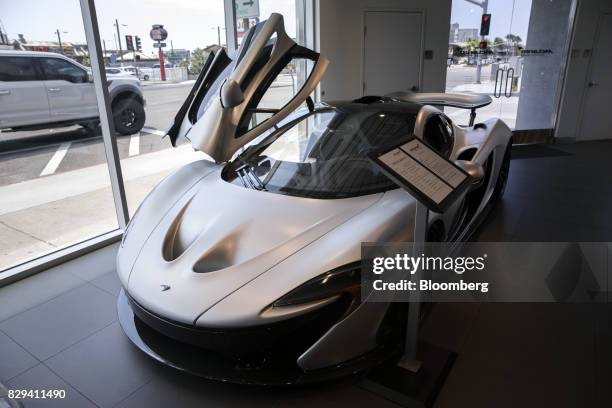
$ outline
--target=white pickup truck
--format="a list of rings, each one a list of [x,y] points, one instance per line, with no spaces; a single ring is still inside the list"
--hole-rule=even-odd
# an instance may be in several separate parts
[[[88,68],[60,54],[45,52],[13,51],[0,50],[0,129],[26,130],[47,128],[77,124],[89,128],[99,125],[99,113],[95,95],[94,85],[88,72]],[[135,133],[141,130],[145,123],[144,98],[137,78],[108,75],[109,91],[115,130],[120,134],[126,135]]]

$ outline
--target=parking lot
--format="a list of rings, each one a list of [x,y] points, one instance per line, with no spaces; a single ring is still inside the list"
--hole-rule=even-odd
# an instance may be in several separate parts
[[[117,226],[114,204],[110,187],[105,151],[100,129],[87,130],[78,126],[22,132],[0,132],[0,249],[4,267],[9,266],[18,260],[50,251],[68,245],[84,236],[94,236]],[[187,144],[173,150],[168,139],[161,138],[193,84],[189,83],[142,85],[143,92],[147,102],[145,127],[137,134],[116,137],[130,210],[132,214],[142,199],[158,181],[178,166],[201,157],[201,153],[196,152]],[[52,224],[42,220],[55,220]]]
[[[99,128],[92,131],[76,126],[23,132],[8,132],[0,133],[0,186],[12,184],[103,163],[106,159]],[[129,136],[118,136],[117,140],[121,159],[170,148],[170,141],[161,139],[165,130],[171,122],[176,111],[193,85],[187,82],[186,84],[177,84],[142,86],[147,103],[146,108],[147,118],[145,126],[140,133]]]

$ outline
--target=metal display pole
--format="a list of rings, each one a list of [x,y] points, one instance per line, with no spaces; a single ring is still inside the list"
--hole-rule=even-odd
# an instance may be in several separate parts
[[[422,263],[417,263],[414,270],[406,271],[410,276],[401,276],[402,280],[407,279],[412,286],[407,294],[409,303],[407,313],[403,348],[392,358],[370,371],[361,384],[363,388],[405,407],[431,407],[455,360],[457,353],[424,341],[419,341],[419,326],[421,322],[421,304],[424,297],[419,287],[425,273]],[[367,157],[391,180],[411,194],[415,201],[415,208],[411,254],[414,260],[425,255],[428,227],[429,211],[443,213],[470,188],[472,182],[469,174],[415,136],[399,141],[397,145],[370,152]],[[403,301],[396,292],[392,301]]]
[[[418,330],[420,318],[420,291],[413,291],[409,294],[410,298],[406,331],[404,354],[398,362],[398,366],[403,368],[412,372],[417,372],[421,366],[421,362],[417,360],[417,354]],[[417,200],[416,208],[412,254],[413,257],[418,257],[424,253],[427,233],[427,229],[429,210],[425,204]],[[413,275],[413,279],[418,280],[422,277],[422,271],[420,267]]]

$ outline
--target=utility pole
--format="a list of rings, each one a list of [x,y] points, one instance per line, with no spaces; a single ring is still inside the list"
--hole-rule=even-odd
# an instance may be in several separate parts
[[[56,33],[58,40],[60,50],[63,55],[64,53],[64,52],[61,39],[60,30],[58,29],[56,29],[55,33]]]
[[[476,58],[477,56],[476,84],[480,84],[481,82],[481,52],[479,48]],[[464,0],[475,5],[482,8],[482,14],[487,14],[488,6],[488,0],[484,0],[480,2],[473,0]],[[485,36],[481,35],[480,38],[480,42],[485,41]]]
[[[214,30],[216,29],[217,30],[218,40],[218,45],[221,46],[221,28],[225,29],[224,28],[224,27],[219,26],[215,26],[210,28]]]
[[[121,38],[120,33],[119,24],[117,19],[115,19],[115,23],[117,34],[117,40],[120,53],[121,62],[123,62],[123,56],[121,44]]]

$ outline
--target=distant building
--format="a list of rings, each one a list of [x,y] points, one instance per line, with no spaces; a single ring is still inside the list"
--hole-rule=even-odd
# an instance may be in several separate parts
[[[10,40],[9,42],[8,34],[7,34],[1,21],[0,22],[0,49],[4,49],[4,50],[8,49],[12,49],[14,48],[13,44]]]
[[[19,39],[15,40],[13,44],[13,48],[19,50],[30,51],[53,52],[62,54],[77,61],[82,62],[88,55],[87,43],[74,43],[61,41],[61,47],[59,41],[29,41],[25,39],[23,35],[19,35]]]
[[[191,55],[190,50],[184,49],[172,49],[164,51],[164,56],[167,61],[173,65],[178,65],[182,61],[190,59]]]
[[[479,39],[479,30],[476,28],[460,28],[459,23],[454,23],[450,25],[449,39],[449,43],[464,43],[471,39]]]

